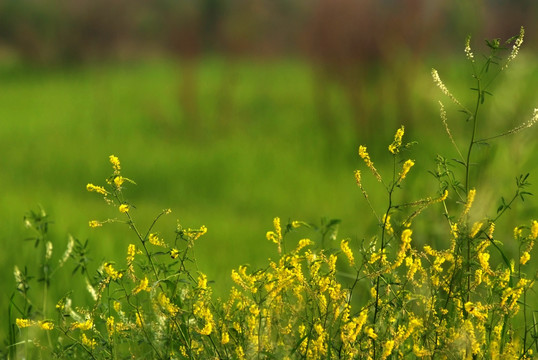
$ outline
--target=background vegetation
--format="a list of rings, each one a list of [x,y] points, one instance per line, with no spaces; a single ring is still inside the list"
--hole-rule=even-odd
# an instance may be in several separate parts
[[[277,253],[264,236],[275,216],[319,224],[322,217],[342,219],[339,233],[356,241],[368,237],[376,223],[362,215],[367,207],[354,183],[353,172],[359,162],[357,146],[368,142],[372,158],[380,158],[400,123],[406,126],[406,138],[419,141],[414,149],[415,173],[423,174],[424,182],[405,184],[411,199],[437,190],[437,183],[427,172],[435,167],[434,154],[454,155],[439,120],[437,100],[440,96],[431,81],[430,69],[435,66],[456,95],[472,86],[471,72],[462,56],[464,36],[471,33],[477,49],[485,37],[508,37],[525,24],[527,33],[522,52],[495,90],[486,114],[492,135],[527,121],[538,101],[534,84],[538,83],[538,69],[534,51],[538,33],[526,19],[537,13],[531,2],[509,7],[502,2],[481,2],[482,6],[449,5],[439,0],[432,9],[419,1],[403,2],[402,7],[365,1],[355,8],[351,1],[319,2],[311,7],[300,1],[271,5],[263,1],[245,8],[223,1],[204,1],[205,7],[180,7],[171,12],[167,1],[150,10],[133,1],[128,12],[120,16],[125,5],[107,11],[94,1],[94,12],[87,11],[89,2],[73,2],[73,9],[59,6],[48,12],[40,1],[21,2],[1,1],[0,6],[0,175],[2,227],[0,261],[3,294],[0,300],[0,323],[6,324],[9,297],[15,289],[12,268],[37,261],[32,242],[23,241],[33,234],[24,228],[23,217],[30,210],[42,206],[52,219],[51,236],[56,244],[67,243],[68,232],[82,241],[89,239],[90,256],[99,262],[112,253],[124,254],[129,234],[123,226],[90,229],[87,221],[103,214],[101,200],[85,192],[87,182],[101,183],[110,166],[106,160],[111,153],[121,158],[125,176],[135,178],[139,186],[130,188],[134,217],[147,221],[166,207],[174,212],[161,223],[172,238],[177,218],[185,227],[207,225],[209,232],[196,246],[197,261],[217,291],[228,287],[230,270],[242,263],[256,264]],[[474,174],[488,180],[480,199],[486,204],[513,189],[515,174],[530,172],[531,192],[536,194],[535,132],[531,130],[480,149],[487,165]],[[532,197],[523,214],[515,207],[508,217],[536,218],[536,200]],[[427,238],[415,239],[419,243],[436,242],[434,223]],[[410,37],[421,25],[427,37]],[[66,292],[78,288],[66,278]],[[454,130],[465,120],[453,117]],[[337,22],[343,13],[350,14],[346,21]],[[396,21],[404,10],[409,17]],[[374,31],[359,28],[361,23]]]

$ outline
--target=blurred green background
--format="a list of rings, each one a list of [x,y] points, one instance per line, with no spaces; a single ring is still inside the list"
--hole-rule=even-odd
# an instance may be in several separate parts
[[[185,227],[207,226],[210,232],[197,243],[196,254],[200,270],[208,274],[218,295],[230,286],[229,271],[245,262],[255,268],[278,252],[265,238],[275,216],[319,224],[323,217],[342,219],[337,239],[351,238],[355,244],[375,234],[375,220],[354,181],[353,170],[364,167],[357,155],[358,145],[365,144],[378,168],[388,174],[391,164],[387,149],[398,126],[406,125],[405,141],[418,140],[409,156],[417,162],[403,187],[402,196],[409,200],[435,195],[439,186],[428,171],[434,169],[436,153],[449,158],[456,156],[439,118],[438,99],[445,101],[455,136],[465,145],[465,122],[431,82],[431,67],[438,69],[447,86],[471,108],[473,102],[471,69],[463,54],[464,39],[471,33],[475,56],[485,49],[483,38],[508,39],[524,25],[527,33],[520,56],[498,80],[481,116],[483,137],[495,135],[529,120],[538,102],[537,23],[538,7],[534,1],[488,1],[258,0],[151,1],[133,0],[20,1],[0,0],[0,125],[1,251],[0,339],[7,328],[8,299],[15,290],[14,265],[36,272],[41,255],[26,238],[32,235],[22,224],[25,213],[42,205],[53,221],[50,236],[57,259],[63,253],[69,234],[90,244],[93,271],[105,260],[124,259],[127,245],[136,240],[125,225],[113,224],[90,230],[88,220],[117,217],[117,211],[84,189],[88,182],[100,185],[111,172],[108,155],[119,156],[124,174],[138,183],[127,187],[126,194],[136,208],[131,212],[144,228],[164,207],[173,209],[156,227],[166,240],[173,238],[177,219]],[[477,217],[493,216],[500,196],[511,196],[516,174],[530,172],[534,184],[538,166],[534,157],[536,128],[494,142],[478,151],[476,159],[485,162],[473,174],[478,190]],[[517,250],[510,235],[514,226],[538,218],[535,198],[513,208],[497,231],[511,252]],[[434,242],[443,246],[443,220],[438,207],[424,212],[414,237],[418,243]],[[71,290],[83,294],[84,285],[70,282],[71,263],[51,294],[51,302]],[[364,182],[379,213],[385,208],[383,189],[364,171]]]

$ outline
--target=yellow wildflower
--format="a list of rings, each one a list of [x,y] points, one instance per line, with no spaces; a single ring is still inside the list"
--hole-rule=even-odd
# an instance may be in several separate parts
[[[113,155],[110,155],[109,158],[111,164],[112,164],[114,170],[114,174],[119,175],[121,168],[119,158]]]
[[[445,189],[442,195],[436,200],[434,201],[438,202],[441,202],[446,200],[448,196],[448,190]]]
[[[173,316],[175,316],[180,310],[180,308],[176,305],[175,304],[170,302],[170,300],[164,293],[160,293],[157,300],[160,305],[164,309]]]
[[[43,320],[38,322],[39,327],[43,330],[49,331],[54,329],[54,323],[51,321],[47,320]]]
[[[517,241],[522,235],[522,230],[524,230],[520,227],[515,227],[514,230],[514,237]]]
[[[353,266],[354,264],[354,256],[352,251],[349,246],[349,241],[347,240],[342,240],[340,246],[342,251],[348,259],[350,266]]]
[[[466,204],[464,210],[462,214],[462,217],[468,214],[469,211],[474,201],[476,193],[476,189],[472,189],[468,192]]]
[[[81,337],[81,341],[84,346],[88,347],[93,350],[97,345],[97,343],[95,339],[90,339],[83,333]]]
[[[538,221],[534,220],[533,220],[531,226],[530,237],[533,241],[534,240],[538,237]]]
[[[130,210],[129,205],[125,204],[121,204],[119,207],[119,211],[122,213],[126,213]]]
[[[33,325],[33,321],[28,319],[17,318],[16,321],[16,325],[20,328],[24,328],[29,327]]]
[[[91,319],[87,319],[86,321],[81,323],[76,321],[73,323],[72,323],[70,328],[71,330],[76,329],[84,330],[85,331],[90,330],[93,326],[93,322]]]
[[[406,229],[402,232],[401,239],[404,244],[405,244],[409,245],[411,241],[412,230],[408,229]]]
[[[117,301],[114,301],[113,303],[113,307],[115,311],[119,313],[121,310],[121,303]]]
[[[354,173],[355,178],[358,185],[361,186],[361,174],[360,170],[355,170]]]
[[[136,246],[133,244],[129,244],[128,247],[127,251],[127,255],[126,259],[128,264],[131,264],[134,260],[136,253]]]
[[[135,295],[142,291],[147,291],[149,292],[151,290],[148,285],[149,285],[149,281],[146,275],[144,278],[145,279],[140,280],[140,281],[139,285],[132,290],[132,294]]]
[[[176,259],[179,255],[179,250],[178,250],[174,248],[170,251],[170,255],[172,259]]]
[[[381,358],[382,360],[387,359],[390,354],[392,353],[395,343],[395,341],[393,340],[389,340],[385,342],[383,348],[383,352],[381,356]]]
[[[388,147],[389,151],[393,154],[397,154],[399,152],[402,142],[402,138],[404,134],[404,126],[402,125],[397,131],[395,135],[394,140]]]
[[[117,176],[115,176],[113,182],[114,180],[114,183],[118,189],[121,188],[122,185],[126,179],[123,177],[119,175]]]
[[[474,238],[478,233],[481,229],[483,225],[483,223],[481,222],[475,222],[472,227],[470,234],[470,238]]]
[[[200,274],[200,275],[198,278],[198,288],[202,290],[206,290],[207,288],[207,276],[204,274]]]
[[[273,223],[275,230],[273,231],[268,231],[266,234],[266,238],[274,243],[278,245],[279,254],[281,251],[281,247],[282,235],[280,223],[280,219],[279,217],[275,217],[273,221]]]
[[[530,252],[524,251],[520,258],[520,264],[524,265],[529,261],[531,257],[529,253]]]
[[[389,236],[393,234],[393,232],[394,232],[390,222],[390,215],[384,214],[382,220],[382,224],[386,232]]]
[[[366,147],[361,145],[359,148],[359,156],[363,159],[367,166],[372,172],[377,179],[381,182],[382,180],[373,163],[371,160]],[[357,178],[357,171],[355,174]]]
[[[113,280],[117,280],[121,278],[122,278],[123,274],[114,269],[114,267],[112,263],[105,262],[103,268],[107,275]]]
[[[92,221],[89,221],[89,226],[92,228],[94,228],[102,226],[102,223],[98,221],[94,220],[90,220]]]
[[[107,196],[108,194],[108,193],[103,187],[94,185],[90,183],[88,183],[86,187],[87,189],[87,191],[92,192],[94,191],[103,195]]]
[[[156,246],[166,247],[166,245],[163,240],[159,238],[156,234],[152,233],[150,233],[148,239],[151,244],[152,244]]]
[[[113,316],[109,316],[106,321],[106,325],[107,331],[109,335],[109,336],[113,335],[115,327],[114,325],[115,319]]]
[[[485,273],[492,275],[493,274],[490,267],[489,262],[490,254],[486,252],[483,252],[478,254],[478,258],[481,266]]]
[[[366,327],[364,331],[367,336],[374,340],[378,339],[377,338],[377,335],[374,330],[374,329],[370,327]]]
[[[298,244],[296,250],[295,248],[295,253],[297,253],[305,247],[312,245],[314,243],[309,239],[301,239]]]
[[[399,181],[403,180],[406,176],[411,168],[415,164],[413,160],[407,160],[403,165],[401,173],[399,175]]]
[[[140,312],[137,311],[135,314],[135,321],[137,326],[141,328],[143,327],[144,322],[143,318],[140,313]]]
[[[221,344],[223,345],[227,345],[225,344],[229,343],[230,339],[229,334],[227,331],[223,331],[222,333],[221,340]]]

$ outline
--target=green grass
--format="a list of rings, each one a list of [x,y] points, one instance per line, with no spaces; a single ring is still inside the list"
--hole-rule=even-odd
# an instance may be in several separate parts
[[[354,114],[338,84],[329,84],[327,102],[336,127],[329,139],[319,121],[313,90],[315,80],[311,69],[298,59],[268,62],[238,61],[210,58],[199,63],[196,101],[198,112],[195,123],[185,117],[180,100],[181,64],[162,59],[51,70],[10,67],[0,69],[0,150],[2,166],[0,208],[3,226],[0,239],[4,246],[0,256],[4,297],[0,298],[0,323],[5,324],[9,295],[14,291],[13,266],[33,263],[38,259],[21,222],[25,212],[42,204],[54,221],[51,235],[57,252],[62,252],[69,233],[82,240],[89,238],[92,258],[97,261],[124,256],[131,235],[125,227],[118,224],[108,225],[106,230],[88,228],[88,220],[117,216],[113,207],[106,213],[99,198],[85,191],[86,183],[101,184],[109,171],[108,155],[115,154],[122,160],[123,175],[135,179],[139,185],[126,190],[137,207],[132,215],[146,222],[166,207],[174,212],[158,226],[164,238],[172,236],[177,219],[186,227],[208,226],[209,231],[195,249],[198,263],[218,291],[228,288],[230,270],[244,263],[256,264],[277,253],[263,235],[272,228],[273,217],[319,223],[321,216],[342,219],[339,238],[366,239],[374,226],[365,204],[351,174],[360,162],[357,153],[358,145],[368,143],[373,161],[382,158],[397,126],[406,124],[406,138],[419,140],[412,154],[417,163],[413,171],[425,178],[434,165],[431,152],[453,156],[449,141],[439,135],[442,131],[436,100],[442,97],[432,86],[429,63],[435,64],[443,78],[453,79],[469,73],[462,63],[427,61],[404,78],[409,90],[404,95],[392,85],[391,71],[381,72],[372,82],[361,85],[368,95],[364,103],[377,103],[380,107],[366,107],[362,117],[377,124],[372,134],[357,134],[351,124]],[[482,190],[485,202],[512,193],[514,176],[520,171],[531,172],[531,183],[536,184],[537,165],[533,157],[535,129],[511,137],[481,150],[490,165],[475,172],[474,176],[495,180]],[[530,56],[523,56],[512,66],[509,82],[502,82],[493,99],[489,117],[493,134],[528,120],[538,100],[532,87],[538,81],[538,68]],[[432,194],[438,189],[435,179],[424,182],[405,184],[409,198]],[[536,218],[535,199],[520,218]],[[395,106],[400,101],[408,102],[408,109],[405,113]],[[375,163],[382,171],[389,164]],[[454,125],[464,122],[452,117]],[[466,90],[462,85],[455,93]],[[530,192],[537,193],[535,184]]]

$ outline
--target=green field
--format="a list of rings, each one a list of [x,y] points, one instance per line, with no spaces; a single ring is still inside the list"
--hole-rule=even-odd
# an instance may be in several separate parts
[[[0,175],[2,228],[0,240],[4,245],[0,258],[2,293],[0,300],[0,324],[6,324],[9,297],[15,290],[14,265],[34,271],[39,258],[22,220],[27,211],[43,206],[53,221],[50,236],[57,256],[64,251],[68,233],[81,240],[89,239],[93,269],[109,258],[124,258],[128,243],[134,241],[128,227],[113,223],[90,230],[88,220],[116,217],[116,210],[85,189],[87,183],[102,184],[111,171],[108,156],[113,153],[121,159],[123,175],[137,182],[125,191],[134,205],[133,216],[147,226],[164,207],[173,210],[157,227],[164,239],[173,237],[177,219],[184,227],[208,226],[209,232],[196,246],[197,265],[208,277],[217,292],[228,288],[230,270],[245,262],[255,267],[278,253],[265,237],[274,217],[320,224],[322,217],[342,219],[337,238],[368,239],[376,226],[353,177],[353,171],[363,165],[357,155],[358,146],[365,143],[380,170],[390,167],[386,148],[400,124],[406,125],[406,140],[418,140],[409,156],[417,161],[404,188],[409,200],[437,194],[438,185],[427,171],[433,169],[437,152],[451,158],[455,154],[439,120],[438,99],[444,100],[457,135],[466,125],[431,82],[430,69],[435,66],[457,96],[465,94],[471,83],[466,62],[432,58],[419,65],[405,64],[379,69],[361,86],[364,101],[358,113],[349,103],[344,90],[336,80],[319,84],[313,69],[299,59],[256,61],[207,58],[198,63],[196,87],[186,89],[195,93],[182,100],[183,64],[161,59],[50,69],[39,69],[10,64],[0,66]],[[477,159],[487,164],[472,173],[477,182],[487,182],[478,195],[480,214],[494,214],[500,196],[511,196],[516,174],[530,172],[531,192],[537,194],[536,127],[481,148]],[[529,119],[537,103],[538,66],[532,55],[523,53],[499,82],[483,116],[489,136],[509,129]],[[508,245],[512,226],[538,218],[536,197],[517,205],[505,219],[507,225],[497,229]],[[435,226],[443,221],[439,211],[424,212],[428,227],[415,239],[420,243],[437,242]],[[364,170],[364,183],[371,193],[373,203],[383,207],[383,192]],[[83,294],[85,284],[70,286],[68,270],[62,280],[66,287],[54,287],[53,300],[72,290]],[[358,133],[352,121],[368,122],[370,131]],[[320,104],[315,89],[323,87],[326,104]],[[190,101],[195,113],[184,110],[184,105]],[[322,119],[320,105],[328,109]],[[332,124],[329,130],[324,123],[328,117]],[[7,329],[2,325],[0,339]]]

